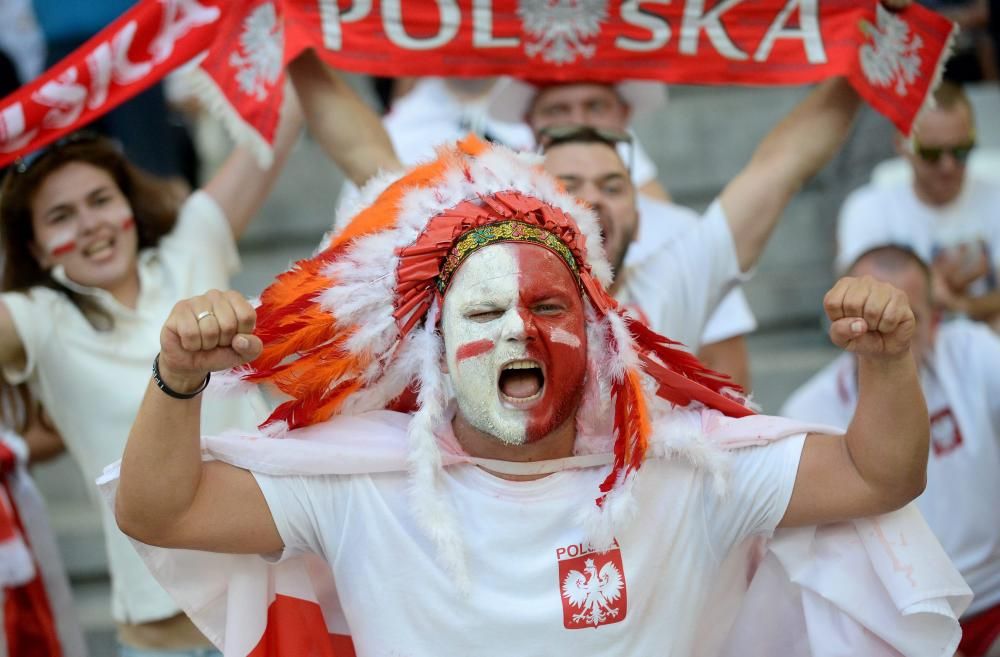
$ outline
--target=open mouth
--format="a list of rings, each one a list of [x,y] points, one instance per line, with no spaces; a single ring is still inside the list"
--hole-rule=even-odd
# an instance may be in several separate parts
[[[97,260],[101,260],[110,256],[113,252],[115,242],[114,238],[108,238],[94,242],[84,249],[83,253],[85,257]]]
[[[522,359],[509,362],[502,367],[499,378],[498,386],[502,400],[510,404],[521,405],[533,402],[541,398],[544,390],[545,378],[541,364],[534,360],[528,359]]]

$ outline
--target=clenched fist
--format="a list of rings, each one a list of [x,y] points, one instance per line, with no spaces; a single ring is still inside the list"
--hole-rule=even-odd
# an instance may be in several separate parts
[[[881,282],[869,276],[858,278],[846,277],[839,280],[824,298],[824,308],[831,322],[830,333],[831,340],[839,347],[864,358],[892,358],[908,354],[916,326],[915,318],[905,293],[887,283]]]
[[[262,350],[262,341],[252,334],[256,319],[256,311],[239,292],[211,290],[206,294],[181,301],[175,305],[161,331],[160,339],[161,347],[159,362],[160,375],[169,387],[181,393],[196,390],[209,372],[229,369],[253,360]]]

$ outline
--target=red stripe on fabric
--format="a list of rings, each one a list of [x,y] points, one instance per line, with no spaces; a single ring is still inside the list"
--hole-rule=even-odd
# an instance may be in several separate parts
[[[357,657],[350,636],[330,633],[327,628],[320,606],[315,602],[278,594],[268,609],[267,622],[263,635],[255,648],[246,657],[287,657],[292,655],[302,657]]]
[[[3,617],[7,643],[7,654],[16,657],[61,657],[63,653],[40,570],[36,561],[36,577],[25,585],[4,590],[4,602]],[[7,480],[3,478],[2,485],[11,501],[11,511],[13,520],[25,543],[30,548],[30,543],[13,501],[14,499]]]
[[[0,474],[5,474],[14,470],[17,464],[17,458],[13,451],[5,444],[0,441]]]
[[[1000,603],[972,617],[961,621],[963,635],[958,650],[966,657],[982,657],[986,655],[991,647],[1000,639]]]

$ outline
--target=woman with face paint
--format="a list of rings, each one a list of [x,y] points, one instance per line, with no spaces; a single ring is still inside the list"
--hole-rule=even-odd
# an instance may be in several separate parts
[[[7,386],[16,386],[28,395],[32,409],[42,405],[87,481],[93,482],[107,462],[120,456],[140,400],[143,380],[148,376],[148,361],[157,351],[159,327],[174,302],[192,293],[227,287],[239,264],[236,243],[271,187],[303,123],[297,102],[289,103],[277,138],[274,167],[261,170],[250,152],[238,147],[208,183],[185,200],[172,185],[144,173],[128,162],[109,139],[80,132],[11,167],[0,192],[3,258],[0,304],[0,361]],[[107,512],[103,514],[112,584],[112,607],[123,655],[144,655],[167,649],[171,655],[204,655],[210,644],[157,585]],[[213,409],[205,418],[208,423],[231,422],[251,427],[265,409],[260,396],[250,396]],[[63,447],[57,443],[33,450],[55,455]],[[201,323],[216,321],[209,315]]]

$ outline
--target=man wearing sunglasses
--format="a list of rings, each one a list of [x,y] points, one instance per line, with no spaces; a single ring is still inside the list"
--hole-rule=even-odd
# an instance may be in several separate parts
[[[626,166],[631,187],[638,195],[635,201],[641,225],[632,230],[615,214],[610,215],[617,227],[613,232],[630,231],[624,259],[617,263],[612,255],[612,264],[618,273],[630,272],[666,249],[669,244],[698,221],[698,214],[670,202],[670,197],[659,182],[657,167],[629,130],[630,123],[638,116],[660,110],[666,102],[665,87],[660,83],[632,80],[611,84],[588,82],[545,84],[506,79],[497,85],[491,98],[489,110],[494,118],[506,121],[523,121],[529,125],[539,143],[551,137],[541,134],[574,126],[587,126],[623,136],[613,139]],[[716,297],[709,309],[709,319],[692,325],[689,318],[678,317],[675,312],[665,319],[654,310],[644,312],[655,329],[668,335],[689,337],[684,342],[714,369],[731,375],[735,381],[749,389],[749,364],[744,336],[756,329],[756,321],[741,290],[735,289],[720,299]],[[649,278],[640,271],[632,277]]]
[[[991,323],[995,329],[1000,328],[1000,291],[997,279],[997,266],[1000,262],[1000,185],[973,177],[965,166],[975,146],[975,122],[972,105],[961,88],[947,81],[935,92],[936,107],[927,109],[918,117],[911,136],[897,135],[897,149],[910,165],[912,180],[886,185],[869,185],[854,192],[843,205],[838,228],[838,267],[841,271],[873,244],[889,242],[908,245],[924,258],[933,262],[936,301],[945,310]]]

